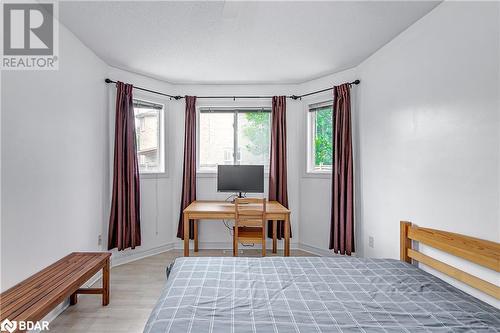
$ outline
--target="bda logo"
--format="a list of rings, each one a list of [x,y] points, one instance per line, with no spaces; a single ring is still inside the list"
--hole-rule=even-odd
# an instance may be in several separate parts
[[[17,327],[17,322],[15,321],[11,321],[7,319],[5,319],[0,325],[0,331],[5,332],[9,332],[11,333],[15,331]]]
[[[49,321],[12,321],[5,319],[0,325],[0,332],[9,332],[11,333],[17,330],[24,332],[27,331],[42,331],[49,330]]]

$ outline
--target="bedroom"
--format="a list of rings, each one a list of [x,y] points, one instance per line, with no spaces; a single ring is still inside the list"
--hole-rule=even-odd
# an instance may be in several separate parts
[[[4,330],[29,323],[48,324],[50,332],[191,332],[438,331],[500,331],[499,293],[500,189],[500,4],[496,2],[413,1],[327,2],[150,2],[69,1],[39,2],[2,2],[1,139],[1,272],[0,321]],[[174,298],[161,290],[182,291],[176,287],[191,266],[193,274],[211,275],[208,262],[215,272],[223,272],[227,263],[234,264],[229,300],[268,301],[270,295],[259,297],[269,264],[275,264],[272,287],[277,304],[241,305],[243,320],[233,321],[238,304],[218,304],[203,294],[212,288],[198,285],[189,290],[207,298],[207,309],[198,302],[172,305],[177,317],[168,308],[158,312],[159,301],[173,302]],[[394,308],[384,308],[383,301],[357,300],[349,312],[337,288],[359,288],[348,281],[361,271],[345,273],[346,265],[357,263],[366,269],[369,297],[406,297],[416,286],[404,279],[393,281],[382,277],[385,295],[377,287],[377,270],[369,265],[393,263],[433,282],[418,295],[427,306],[407,309],[391,299]],[[235,207],[231,202],[242,192],[253,198],[266,198],[266,212],[259,217],[263,222],[257,238],[235,242]],[[265,316],[256,310],[289,309],[283,301],[322,307]],[[223,176],[239,170],[240,188],[223,188]],[[255,276],[236,281],[236,263]],[[477,313],[465,305],[452,307],[458,297],[482,308]],[[445,288],[442,304],[432,296],[432,288]],[[337,285],[326,282],[316,268],[324,267]],[[260,166],[256,175],[246,171],[232,165]],[[236,283],[245,283],[241,289],[251,294],[236,298]],[[189,237],[184,237],[184,219],[190,219]],[[213,203],[188,209],[189,204],[208,200]],[[172,319],[154,320],[159,312],[171,315]],[[346,165],[332,176],[332,165]],[[456,234],[431,233],[423,227]],[[329,288],[325,295],[308,293]],[[284,292],[296,288],[295,298]],[[288,289],[274,283],[286,281]],[[50,45],[50,54],[39,45]]]

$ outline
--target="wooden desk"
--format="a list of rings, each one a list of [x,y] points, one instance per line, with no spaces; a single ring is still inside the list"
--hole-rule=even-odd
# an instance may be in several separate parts
[[[194,227],[194,251],[198,252],[198,220],[222,220],[235,218],[235,208],[233,203],[222,201],[200,201],[192,202],[183,212],[184,234],[184,256],[189,256],[189,220],[195,220]],[[272,252],[276,254],[277,242],[276,234],[277,230],[277,220],[283,220],[285,224],[284,245],[284,256],[290,256],[290,210],[286,208],[276,201],[271,201],[267,203],[266,219],[273,221],[273,248]]]

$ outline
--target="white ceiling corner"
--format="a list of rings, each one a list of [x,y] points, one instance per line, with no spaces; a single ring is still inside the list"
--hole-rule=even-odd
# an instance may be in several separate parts
[[[173,83],[223,83],[227,84],[264,83],[299,83],[356,66],[365,59],[435,7],[440,2],[420,1],[361,1],[283,2],[194,1],[178,2],[156,1],[72,1],[60,3],[59,15],[62,23],[109,65],[153,77]]]

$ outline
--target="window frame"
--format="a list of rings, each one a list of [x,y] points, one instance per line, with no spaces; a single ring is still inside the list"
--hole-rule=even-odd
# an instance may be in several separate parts
[[[221,112],[233,113],[235,122],[240,111],[245,112],[257,111],[264,112],[271,114],[271,107],[267,106],[229,106],[218,107],[214,106],[199,106],[196,111],[196,172],[198,177],[205,178],[209,178],[216,177],[217,173],[217,168],[212,169],[204,168],[200,168],[200,119],[201,113],[208,112]],[[235,126],[233,134],[233,152],[238,145],[238,126]],[[264,165],[264,174],[265,176],[269,174],[269,164]],[[271,133],[272,127],[271,125],[272,119],[270,115],[270,123],[269,130]],[[233,155],[233,162],[237,161],[237,157]],[[269,148],[271,143],[269,142]]]
[[[305,175],[308,176],[323,177],[327,178],[331,176],[332,172],[332,169],[326,169],[322,170],[320,169],[316,169],[315,162],[315,146],[314,141],[315,137],[316,125],[315,121],[316,119],[316,113],[311,109],[316,109],[330,106],[333,110],[333,99],[329,99],[324,101],[308,104],[307,103],[306,114],[306,152]],[[332,167],[333,169],[333,161],[332,163]]]
[[[167,115],[166,111],[167,102],[161,99],[157,98],[153,98],[149,95],[138,93],[134,93],[133,100],[143,101],[141,102],[148,103],[158,105],[162,107],[159,114],[158,142],[159,146],[158,150],[160,153],[160,160],[164,170],[159,172],[155,171],[149,172],[145,172],[139,171],[139,175],[141,179],[146,179],[167,178],[168,176],[168,141],[168,137],[166,132],[168,128]],[[134,120],[135,118],[135,109],[134,111]]]

